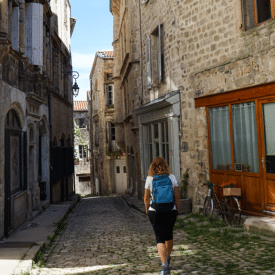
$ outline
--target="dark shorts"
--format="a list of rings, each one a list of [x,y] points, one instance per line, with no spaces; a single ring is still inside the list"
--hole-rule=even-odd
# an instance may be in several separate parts
[[[155,211],[148,211],[148,216],[153,227],[155,234],[157,243],[165,243],[165,241],[172,240],[173,238],[173,228],[176,221],[177,216],[178,212],[177,210],[171,210],[167,212],[160,212],[156,213]]]

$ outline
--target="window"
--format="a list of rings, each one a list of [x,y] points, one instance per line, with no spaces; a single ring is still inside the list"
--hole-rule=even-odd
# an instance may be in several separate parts
[[[99,135],[98,130],[99,132],[98,127],[98,123],[96,123],[94,128],[95,130],[95,146],[99,146]]]
[[[145,57],[146,67],[146,83],[147,89],[151,89],[153,84],[155,85],[160,84],[164,77],[164,57],[162,53],[162,36],[161,34],[162,26],[159,21],[159,23],[158,27],[154,30],[152,34],[146,38],[145,43],[145,47],[146,53]]]
[[[120,173],[120,167],[118,166],[116,166],[116,173]]]
[[[147,171],[153,159],[159,156],[163,157],[167,162],[169,165],[169,143],[168,126],[168,122],[166,121],[158,121],[160,122],[155,122],[151,124],[148,124],[144,126],[145,142],[145,150],[144,158],[145,170],[143,171]]]
[[[112,122],[108,122],[108,127],[107,132],[108,134],[107,141],[109,144],[109,152],[112,152],[119,151],[119,147],[117,146],[115,135],[115,126]]]
[[[234,104],[220,107],[210,108],[209,111],[210,136],[211,150],[211,157],[212,169],[225,170],[235,170],[232,160],[231,135],[233,140],[233,147],[234,163],[240,164],[242,168],[241,170],[245,172],[252,172],[257,173],[259,172],[258,153],[258,145],[256,121],[255,102],[245,102],[247,103]],[[232,130],[232,134],[230,130],[230,111],[231,110]]]
[[[105,86],[106,100],[106,105],[109,106],[114,104],[114,86],[113,84],[109,84]]]
[[[79,178],[79,182],[85,182],[90,181],[90,176],[80,176]]]
[[[112,81],[113,77],[113,75],[109,73],[107,73],[106,76],[106,81]]]
[[[86,128],[85,125],[85,119],[84,118],[80,118],[79,121],[79,128]]]
[[[273,0],[243,0],[243,10],[244,16],[243,14],[244,20],[245,30],[248,30],[261,23],[269,19],[274,18],[274,11],[272,11],[272,4]]]
[[[127,174],[126,173],[126,166],[123,166],[123,173]]]
[[[80,159],[87,158],[88,156],[88,150],[87,145],[79,145],[79,157]]]

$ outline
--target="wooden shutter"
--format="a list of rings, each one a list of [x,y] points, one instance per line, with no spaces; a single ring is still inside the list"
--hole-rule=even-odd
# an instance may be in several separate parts
[[[114,106],[114,85],[112,85],[112,103]]]
[[[106,106],[109,106],[109,93],[108,89],[109,85],[105,85],[105,90],[106,102]]]
[[[151,89],[152,85],[152,81],[151,64],[151,38],[152,37],[148,36],[145,41],[146,49],[146,83],[147,89]]]
[[[242,0],[242,1],[243,22],[245,30],[248,30],[254,27],[255,26],[254,11],[254,0]]]
[[[158,69],[159,79],[159,83],[161,83],[162,79],[162,55],[161,38],[161,24],[159,20],[158,31]]]

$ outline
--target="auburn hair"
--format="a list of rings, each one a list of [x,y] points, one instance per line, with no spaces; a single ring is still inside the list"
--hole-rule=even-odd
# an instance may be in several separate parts
[[[170,173],[169,167],[167,163],[164,158],[160,157],[158,157],[154,159],[149,168],[148,172],[148,176],[159,175],[169,175]]]

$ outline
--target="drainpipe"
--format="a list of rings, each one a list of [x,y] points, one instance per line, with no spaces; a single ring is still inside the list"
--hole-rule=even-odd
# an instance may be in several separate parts
[[[93,190],[93,195],[95,195],[96,194],[95,185],[94,165],[94,160],[93,143],[93,104],[92,100],[93,96],[92,83],[92,79],[90,79],[90,94],[91,98],[90,103],[90,122],[90,140],[91,158],[91,164],[93,165],[90,165],[91,169],[91,175]]]
[[[142,35],[141,18],[141,1],[137,1],[139,2],[139,11],[140,23],[139,21],[140,25],[140,45],[141,49],[140,56],[140,62],[141,70],[140,68],[141,74],[141,89],[142,87],[141,96],[141,105],[143,105],[144,101],[144,93],[143,76],[143,52],[142,39]]]
[[[50,174],[50,201],[51,205],[53,202],[53,198],[51,184],[51,180],[52,156],[51,151],[52,153],[52,144],[53,140],[52,125],[52,112],[51,107],[52,109],[51,94],[51,89],[50,91],[48,87],[48,108],[49,116],[50,134],[50,170],[49,176]],[[52,73],[52,49],[51,32],[51,16],[49,19],[49,32],[50,40],[49,38],[50,52],[51,61],[50,64],[50,73]]]

